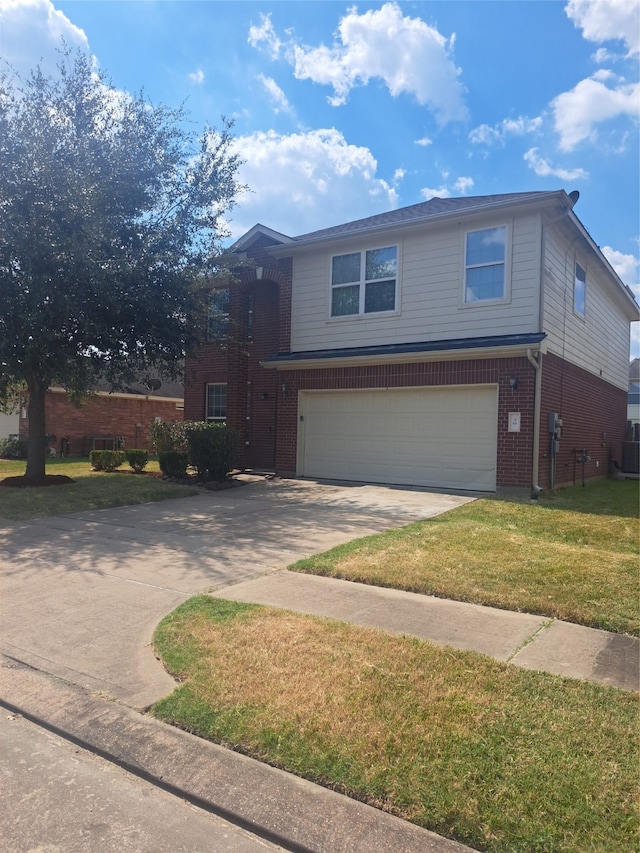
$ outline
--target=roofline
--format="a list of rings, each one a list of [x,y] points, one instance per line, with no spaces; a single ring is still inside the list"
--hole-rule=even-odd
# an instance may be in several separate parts
[[[294,238],[285,246],[268,247],[267,251],[275,257],[285,257],[311,247],[360,237],[364,235],[388,232],[423,226],[427,224],[444,222],[483,212],[490,212],[510,207],[533,206],[546,206],[555,198],[566,208],[570,210],[574,204],[565,191],[565,189],[532,194],[528,198],[524,193],[516,199],[509,199],[487,203],[479,203],[475,206],[434,214],[428,214],[413,219],[366,226],[344,232],[326,234],[301,240]]]
[[[147,394],[143,392],[138,393],[132,392],[100,390],[96,391],[91,390],[87,393],[91,396],[119,398],[141,400],[139,399],[151,400],[155,402],[168,402],[178,404],[184,404],[184,394],[182,397],[176,396],[165,396],[156,394],[152,392]],[[67,390],[61,386],[50,386],[47,392],[68,394]]]
[[[402,344],[287,353],[281,353],[260,362],[262,367],[279,371],[351,366],[370,366],[384,364],[421,363],[433,361],[525,356],[529,353],[546,352],[546,333],[533,333],[526,335],[511,335]]]
[[[632,321],[636,321],[640,320],[640,308],[630,287],[623,282],[606,257],[599,246],[595,242],[586,228],[571,209],[568,213],[569,220],[579,233],[582,238],[586,241],[589,247],[601,261],[605,269],[614,279],[618,283],[620,291],[630,304],[633,310],[635,315]]]
[[[294,242],[293,238],[276,231],[261,224],[257,223],[247,232],[235,241],[226,251],[232,253],[243,251],[258,235],[265,236],[278,242],[288,244]]]

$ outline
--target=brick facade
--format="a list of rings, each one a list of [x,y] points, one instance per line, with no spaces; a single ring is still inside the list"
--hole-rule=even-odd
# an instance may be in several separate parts
[[[223,343],[212,342],[204,345],[195,356],[187,359],[185,370],[185,396],[184,419],[197,421],[206,419],[207,384],[227,383],[227,424],[239,433],[239,466],[245,468],[273,470],[275,465],[276,435],[279,378],[275,371],[264,370],[260,362],[281,349],[288,350],[291,309],[291,260],[275,261],[263,250],[273,242],[263,237],[252,246],[252,256],[257,268],[241,274],[230,288],[229,317],[229,336]],[[253,318],[249,323],[250,310]]]
[[[166,400],[140,395],[116,394],[99,394],[91,397],[79,408],[69,401],[65,392],[60,390],[51,390],[46,395],[45,408],[46,428],[49,435],[54,437],[47,443],[59,454],[63,448],[62,439],[69,439],[69,455],[88,455],[92,445],[87,437],[99,435],[122,436],[124,447],[151,450],[150,437],[151,426],[156,418],[166,421],[182,420],[181,400]],[[20,419],[20,438],[26,441],[28,434],[28,417]]]
[[[548,413],[557,412],[563,421],[559,452],[556,457],[555,474],[555,485],[560,486],[582,481],[583,467],[577,460],[586,448],[590,460],[584,464],[585,480],[611,475],[615,462],[621,462],[626,422],[627,391],[614,387],[600,378],[556,356],[548,355],[543,358],[540,437],[539,484],[544,488],[550,487],[550,436],[548,432]]]
[[[497,482],[499,488],[528,488],[531,484],[532,468],[535,370],[525,357],[514,358],[378,365],[372,366],[279,371],[280,395],[278,403],[278,421],[276,471],[283,475],[293,475],[296,469],[297,439],[298,391],[379,388],[428,387],[485,384],[498,384],[499,411],[498,416]],[[521,416],[520,432],[508,432],[508,415],[516,410]],[[511,390],[510,376],[517,376],[518,384],[516,391]],[[473,441],[473,424],[469,423],[470,441]],[[286,398],[281,387],[286,386]]]

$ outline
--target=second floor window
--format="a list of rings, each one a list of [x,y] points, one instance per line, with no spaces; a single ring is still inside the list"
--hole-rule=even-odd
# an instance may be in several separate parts
[[[334,256],[331,267],[331,316],[335,317],[396,311],[397,247],[393,246]]]
[[[575,268],[574,291],[574,312],[583,318],[585,317],[586,307],[586,273],[580,264],[576,263]]]
[[[492,300],[502,300],[506,298],[505,270],[506,248],[506,226],[500,226],[492,228],[468,232],[466,236],[465,255],[465,291],[464,300],[466,304]]]
[[[219,289],[211,292],[209,304],[208,338],[214,341],[224,340],[228,336],[229,330],[229,289]]]

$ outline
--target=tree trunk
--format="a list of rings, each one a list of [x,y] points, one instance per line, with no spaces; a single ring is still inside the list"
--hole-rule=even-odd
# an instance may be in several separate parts
[[[48,385],[37,378],[32,378],[27,381],[29,395],[28,404],[28,419],[29,427],[27,449],[27,463],[25,475],[25,479],[33,483],[43,481],[45,476],[46,451],[45,440],[46,431],[45,414],[45,399]]]

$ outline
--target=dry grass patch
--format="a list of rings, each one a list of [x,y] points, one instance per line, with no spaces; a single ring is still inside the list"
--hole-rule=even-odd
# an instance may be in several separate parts
[[[198,734],[378,806],[439,833],[487,851],[630,851],[638,826],[634,803],[638,754],[637,697],[624,692],[517,669],[480,656],[328,620],[202,597],[187,602],[159,625],[155,645],[169,669],[185,681],[173,694],[155,705],[152,713]]]
[[[638,483],[605,482],[581,491],[567,490],[562,496],[537,503],[486,498],[460,507],[436,518],[344,545],[294,564],[294,570],[544,615],[608,630],[634,634],[640,631],[640,574],[638,570]]]

